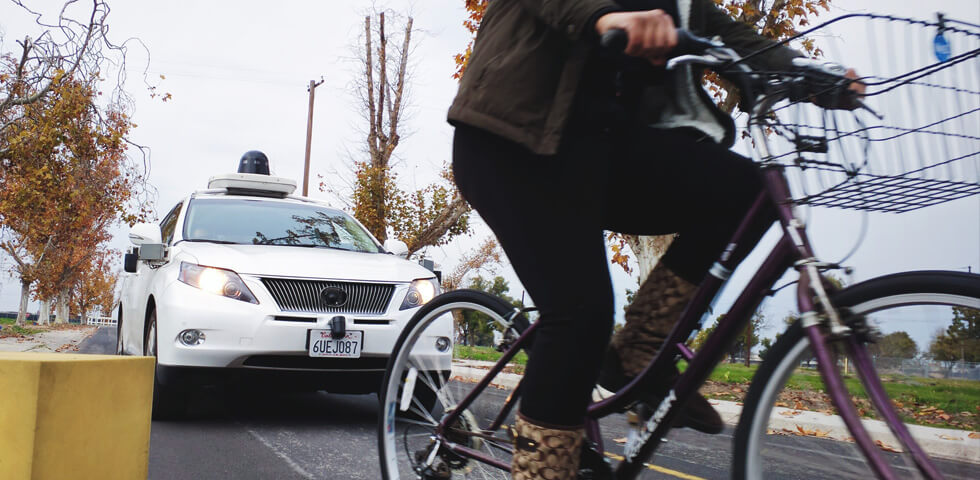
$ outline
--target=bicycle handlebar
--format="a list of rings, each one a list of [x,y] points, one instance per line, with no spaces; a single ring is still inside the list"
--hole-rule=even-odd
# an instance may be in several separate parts
[[[677,44],[668,56],[667,71],[686,65],[699,65],[710,68],[734,83],[742,93],[742,101],[748,108],[756,104],[755,92],[769,91],[764,77],[747,65],[737,53],[722,42],[698,36],[685,29],[677,29]],[[839,64],[797,57],[793,62],[793,70],[777,74],[787,87],[784,92],[792,101],[811,100],[826,108],[861,108],[878,115],[846,88],[855,80],[846,78],[846,69]],[[599,44],[603,51],[615,55],[623,54],[629,42],[628,32],[621,29],[611,29],[600,36]]]
[[[677,29],[677,44],[671,52],[671,57],[693,54],[700,54],[712,48],[723,48],[724,44],[718,41],[698,36],[693,34],[685,29]],[[624,52],[629,42],[629,37],[627,32],[622,29],[611,29],[601,35],[599,43],[602,48],[608,52],[620,54]]]

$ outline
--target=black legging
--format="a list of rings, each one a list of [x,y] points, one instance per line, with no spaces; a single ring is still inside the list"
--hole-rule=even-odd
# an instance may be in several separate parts
[[[537,422],[566,426],[580,424],[612,331],[614,301],[603,230],[646,235],[679,233],[662,260],[669,269],[692,283],[699,283],[717,258],[761,188],[761,177],[754,163],[688,130],[657,130],[644,127],[621,136],[614,149],[608,134],[569,134],[558,156],[537,156],[517,144],[475,128],[458,126],[455,133],[453,167],[458,189],[493,230],[523,284],[542,314],[526,372],[520,412]],[[768,220],[755,226],[753,241],[735,252],[736,258],[743,259],[772,222]]]

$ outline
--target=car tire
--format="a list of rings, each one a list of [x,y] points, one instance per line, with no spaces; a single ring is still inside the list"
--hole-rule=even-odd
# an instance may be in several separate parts
[[[123,320],[122,306],[120,305],[119,309],[120,309],[117,321],[117,337],[115,355],[125,355],[123,344],[122,332]]]
[[[155,363],[154,380],[152,400],[152,420],[176,420],[181,418],[186,414],[187,402],[187,395],[185,391],[176,385],[167,385],[161,382],[161,373],[162,367],[156,362],[157,346],[157,316],[155,310],[151,310],[147,320],[144,343],[144,355],[153,356]]]

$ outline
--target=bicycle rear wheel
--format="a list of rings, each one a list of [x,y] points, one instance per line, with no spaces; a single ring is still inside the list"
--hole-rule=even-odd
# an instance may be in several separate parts
[[[779,337],[753,379],[734,438],[733,477],[740,479],[780,478],[858,478],[864,480],[875,476],[864,455],[834,412],[820,376],[811,364],[810,342],[799,321]],[[927,328],[930,333],[944,327],[953,317],[980,319],[980,275],[952,272],[909,272],[879,278],[853,285],[833,295],[833,303],[851,317],[864,316],[869,324],[889,334],[903,327]],[[931,446],[942,435],[970,442],[965,433],[915,425],[933,420],[964,429],[976,429],[976,405],[962,405],[964,398],[955,395],[956,389],[980,389],[980,377],[962,382],[932,379],[912,362],[886,358],[871,344],[861,344],[858,348],[875,357],[873,374],[880,378],[902,421],[944,478],[975,478],[977,465],[958,459],[941,458],[948,454]],[[919,471],[911,455],[891,433],[880,412],[875,411],[841,341],[832,345],[849,394],[865,426],[894,472],[901,478],[931,478]],[[921,415],[923,410],[930,412],[937,415]]]
[[[381,392],[382,415],[379,424],[379,449],[383,479],[440,479],[459,478],[504,479],[511,477],[506,470],[453,453],[446,446],[450,443],[467,447],[503,464],[510,464],[510,442],[504,432],[486,430],[500,414],[508,393],[501,389],[488,386],[442,436],[436,435],[436,427],[444,417],[455,409],[476,384],[452,376],[448,356],[437,354],[433,348],[434,332],[443,331],[447,322],[452,325],[453,317],[482,316],[483,324],[491,323],[503,331],[506,341],[513,341],[529,327],[528,319],[511,305],[498,298],[479,291],[457,290],[436,297],[415,314],[403,331],[390,358]],[[511,423],[513,412],[508,412],[503,425]]]

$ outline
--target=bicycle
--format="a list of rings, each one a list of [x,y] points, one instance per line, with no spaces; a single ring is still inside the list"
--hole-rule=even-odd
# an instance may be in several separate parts
[[[869,351],[878,334],[874,322],[891,314],[932,308],[935,315],[980,314],[980,274],[943,271],[922,271],[893,274],[837,289],[823,273],[843,267],[820,260],[814,255],[798,205],[832,206],[862,210],[903,212],[980,193],[980,179],[957,179],[970,173],[959,162],[980,156],[980,136],[968,127],[980,111],[980,89],[937,83],[939,71],[950,78],[954,69],[972,66],[980,54],[980,27],[939,17],[935,22],[865,14],[839,17],[800,34],[804,35],[846,19],[886,22],[963,39],[974,48],[946,59],[886,77],[863,77],[868,89],[865,101],[903,87],[963,97],[950,105],[962,111],[934,122],[917,114],[918,126],[868,126],[854,113],[839,113],[855,119],[850,123],[824,115],[816,127],[798,112],[795,122],[786,119],[805,102],[815,98],[828,103],[846,100],[848,80],[838,66],[803,62],[794,72],[759,72],[747,66],[747,59],[715,41],[682,35],[685,53],[670,60],[667,68],[708,67],[736,83],[742,93],[743,108],[752,112],[749,121],[755,159],[761,164],[767,188],[757,199],[731,241],[738,245],[745,229],[766,205],[775,204],[784,234],[697,353],[685,344],[702,324],[734,267],[724,253],[712,268],[661,349],[642,374],[614,395],[590,405],[585,419],[586,439],[579,479],[635,479],[671,428],[681,407],[708,378],[765,297],[771,295],[782,274],[792,268],[798,272],[797,303],[801,316],[778,339],[753,378],[735,434],[732,471],[734,478],[762,478],[778,471],[785,456],[769,444],[777,430],[769,425],[782,409],[780,394],[805,359],[816,358],[820,378],[835,409],[854,441],[834,443],[858,450],[851,459],[831,453],[825,475],[841,476],[854,466],[862,468],[855,476],[891,478],[912,474],[941,479],[944,475],[911,434],[886,390]],[[391,356],[380,395],[383,411],[379,425],[379,446],[383,479],[508,478],[511,439],[504,431],[522,392],[520,383],[501,400],[490,386],[517,353],[533,340],[535,326],[524,311],[480,291],[460,290],[441,294],[421,309],[405,328]],[[444,365],[438,365],[426,328],[446,315],[472,314],[483,314],[504,333],[503,355],[473,387],[452,380]],[[946,140],[943,162],[903,169],[901,173],[873,172],[869,145],[878,141],[904,142]],[[598,419],[625,411],[631,413],[631,428],[621,461],[614,466],[606,457]],[[873,420],[861,419],[865,403],[873,406],[899,443],[904,455],[884,454],[867,427]],[[641,393],[649,390],[681,361],[688,365],[663,397],[653,404],[641,401]],[[860,387],[844,379],[842,357],[858,373]],[[847,161],[848,142],[855,145],[864,162]],[[789,153],[773,153],[779,142],[789,144]],[[843,161],[829,161],[832,150],[840,150]],[[621,41],[612,36],[602,40],[610,47]],[[967,125],[965,132],[951,131],[957,122]],[[862,102],[863,114],[878,115]],[[788,170],[802,175],[791,182]]]

